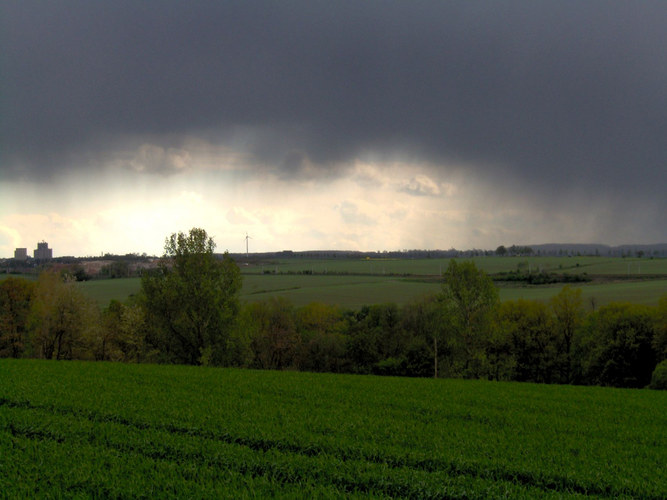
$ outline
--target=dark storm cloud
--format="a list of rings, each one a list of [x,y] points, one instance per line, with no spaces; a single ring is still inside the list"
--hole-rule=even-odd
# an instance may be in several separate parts
[[[664,194],[667,141],[667,3],[663,1],[383,2],[185,2],[87,1],[36,2],[26,0],[2,3],[2,169],[11,176],[54,172],[66,166],[90,163],[111,144],[124,140],[138,147],[150,136],[159,148],[179,148],[178,137],[195,134],[213,142],[235,141],[261,161],[296,176],[305,160],[324,167],[368,154],[398,156],[440,164],[469,165],[475,175],[515,182],[555,198],[574,183],[594,192],[653,200],[657,208],[667,208]]]

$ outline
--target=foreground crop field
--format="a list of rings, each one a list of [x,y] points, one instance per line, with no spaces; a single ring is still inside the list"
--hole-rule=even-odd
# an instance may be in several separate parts
[[[0,489],[6,497],[86,497],[233,498],[279,496],[289,498],[345,497],[480,498],[592,497],[665,498],[667,494],[667,392],[448,380],[408,379],[167,366],[21,360],[0,360]]]

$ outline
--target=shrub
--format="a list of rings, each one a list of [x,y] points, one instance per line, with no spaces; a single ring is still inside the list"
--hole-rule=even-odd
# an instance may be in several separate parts
[[[390,357],[376,363],[373,367],[373,373],[377,375],[402,376],[405,375],[406,361],[404,357]]]
[[[651,382],[649,388],[653,389],[662,390],[667,390],[667,360],[664,360],[658,364],[653,372]]]

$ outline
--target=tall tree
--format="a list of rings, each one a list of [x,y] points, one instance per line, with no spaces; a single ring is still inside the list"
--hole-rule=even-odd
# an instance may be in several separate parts
[[[24,352],[27,340],[27,333],[28,317],[34,292],[34,283],[21,278],[10,277],[0,282],[0,357],[20,357]]]
[[[575,333],[582,323],[584,318],[583,301],[580,288],[574,289],[569,285],[565,285],[558,294],[551,299],[550,306],[555,316],[555,328],[561,341],[561,350],[563,355],[562,370],[562,378],[561,382],[567,383],[571,382],[572,357],[572,345]]]
[[[404,306],[402,312],[402,318],[403,328],[412,335],[415,339],[422,339],[430,349],[430,354],[433,360],[433,364],[431,372],[434,378],[438,378],[439,374],[439,361],[442,356],[447,350],[447,346],[443,344],[445,337],[446,324],[439,298],[436,294],[422,297]]]
[[[90,298],[86,297],[74,281],[62,278],[57,272],[43,272],[36,283],[34,299],[31,306],[30,319],[35,355],[47,359],[92,359],[91,347],[99,327],[99,307]]]
[[[482,270],[478,269],[473,261],[467,261],[460,264],[452,258],[444,275],[443,290],[442,296],[444,305],[463,352],[463,365],[462,370],[464,376],[475,378],[483,375],[485,370],[484,349],[485,336],[491,328],[492,313],[499,302],[498,292],[490,277]]]
[[[339,372],[343,370],[346,344],[347,337],[343,333],[348,326],[339,307],[317,302],[313,302],[296,310],[297,329],[301,338],[297,360],[297,366],[300,370],[328,372]]]
[[[504,302],[499,309],[499,321],[511,339],[512,353],[514,360],[514,380],[542,383],[551,383],[557,381],[557,370],[559,358],[558,347],[558,340],[553,327],[553,320],[546,305],[536,301],[519,300]]]
[[[641,388],[650,383],[652,373],[656,365],[656,355],[652,345],[656,325],[654,311],[648,306],[626,303],[612,303],[589,315],[585,329],[587,330],[582,347],[585,352],[584,368],[586,378],[584,382],[598,385]]]
[[[93,351],[96,360],[105,360],[129,362],[136,362],[146,360],[145,343],[146,329],[144,308],[136,303],[136,299],[132,298],[126,303],[122,303],[116,300],[111,300],[108,306],[102,311],[100,327],[93,347]]]
[[[254,352],[254,363],[256,367],[268,369],[284,369],[293,367],[296,355],[298,351],[300,339],[296,326],[294,306],[284,297],[272,297],[267,301],[249,305],[254,320],[251,325],[252,348]]]
[[[157,271],[142,276],[142,290],[145,295],[145,306],[149,322],[157,327],[155,340],[165,360],[184,364],[221,364],[226,346],[226,340],[239,308],[238,295],[241,285],[241,275],[238,267],[226,252],[220,261],[214,254],[215,244],[204,229],[192,228],[187,235],[181,232],[172,234],[165,242],[165,253]]]
[[[653,346],[658,362],[661,362],[667,359],[667,295],[663,295],[659,301],[656,316],[656,329],[653,341]]]

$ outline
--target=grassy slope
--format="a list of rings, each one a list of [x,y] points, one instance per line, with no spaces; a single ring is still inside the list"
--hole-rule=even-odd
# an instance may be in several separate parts
[[[0,489],[10,496],[79,495],[172,497],[269,496],[301,497],[386,496],[473,498],[498,497],[620,497],[664,498],[667,494],[667,392],[453,380],[440,380],[98,363],[0,360]]]

